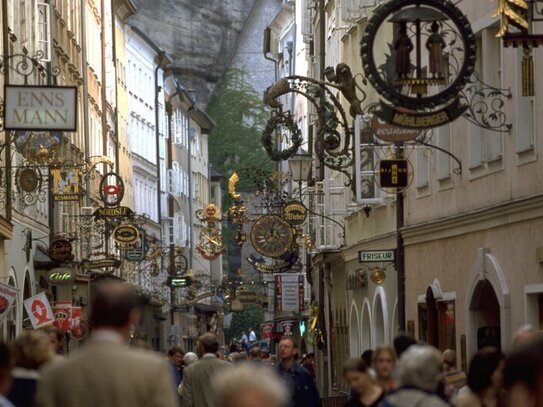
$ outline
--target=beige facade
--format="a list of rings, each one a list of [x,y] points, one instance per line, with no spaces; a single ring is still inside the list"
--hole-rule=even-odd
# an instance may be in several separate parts
[[[500,40],[495,37],[500,22],[492,16],[494,4],[474,4],[469,2],[460,4],[470,20],[478,42],[477,72],[486,83],[499,88],[511,88],[511,98],[504,98],[506,119],[512,126],[510,132],[500,133],[482,129],[461,119],[444,128],[434,129],[434,141],[446,147],[462,161],[462,174],[454,174],[455,162],[442,153],[435,152],[429,155],[418,151],[413,163],[416,167],[415,185],[408,190],[406,204],[406,303],[408,324],[419,339],[426,340],[442,349],[455,348],[464,367],[473,352],[486,345],[496,345],[507,349],[517,328],[527,323],[541,330],[543,323],[540,249],[543,245],[543,236],[539,230],[543,221],[542,180],[537,175],[543,170],[540,119],[543,109],[541,97],[543,85],[536,81],[535,97],[522,97],[520,89],[520,73],[521,49],[503,48]],[[543,54],[540,49],[534,49],[535,70],[542,68]]]

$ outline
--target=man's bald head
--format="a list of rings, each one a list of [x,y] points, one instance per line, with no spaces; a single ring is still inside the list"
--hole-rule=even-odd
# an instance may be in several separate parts
[[[97,285],[96,293],[91,306],[90,321],[94,329],[107,328],[113,328],[117,329],[126,327],[133,323],[134,315],[138,305],[138,300],[132,288],[125,284],[118,282],[105,282]]]

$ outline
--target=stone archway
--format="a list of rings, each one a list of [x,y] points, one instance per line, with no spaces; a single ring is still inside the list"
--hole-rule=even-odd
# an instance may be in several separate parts
[[[359,314],[358,309],[354,300],[351,305],[349,321],[349,342],[350,356],[354,358],[360,356],[360,342],[359,331],[360,333],[359,324]]]
[[[467,350],[469,358],[481,347],[485,345],[497,345],[503,349],[508,347],[511,341],[510,300],[510,292],[502,269],[496,257],[490,253],[489,249],[480,248],[478,252],[476,261],[473,268],[468,285],[466,302],[467,318]]]
[[[368,349],[372,349],[372,323],[371,318],[370,303],[368,299],[366,298],[363,305],[361,316],[361,350],[362,352]]]

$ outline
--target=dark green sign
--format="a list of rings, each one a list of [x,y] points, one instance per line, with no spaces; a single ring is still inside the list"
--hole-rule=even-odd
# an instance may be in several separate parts
[[[173,277],[169,277],[168,282],[167,284],[172,288],[184,288],[190,286],[193,282],[191,277],[183,276],[171,276]]]

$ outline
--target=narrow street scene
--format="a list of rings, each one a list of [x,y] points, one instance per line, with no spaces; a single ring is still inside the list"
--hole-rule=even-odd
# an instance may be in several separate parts
[[[0,0],[0,407],[543,407],[543,158],[543,0]]]

